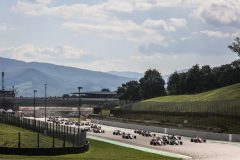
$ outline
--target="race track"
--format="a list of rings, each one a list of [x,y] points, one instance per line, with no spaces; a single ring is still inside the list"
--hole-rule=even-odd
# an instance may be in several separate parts
[[[98,137],[115,141],[129,144],[144,147],[153,149],[161,151],[165,151],[179,154],[191,157],[195,160],[240,160],[240,144],[238,143],[234,143],[219,141],[215,141],[207,140],[207,143],[194,143],[190,142],[190,138],[184,137],[182,138],[183,144],[182,146],[173,146],[169,145],[163,146],[154,146],[150,145],[150,143],[151,137],[143,137],[142,135],[134,134],[134,130],[128,129],[120,128],[109,126],[100,125],[105,132],[106,133],[98,133],[88,132],[88,135]],[[124,132],[133,134],[137,136],[137,138],[135,139],[124,139],[120,136],[113,135],[113,131],[118,129]],[[156,133],[159,135],[164,135],[162,134]]]
[[[134,133],[134,130],[130,129],[116,127],[103,125],[100,125],[105,132],[106,133],[99,133],[87,132],[87,135],[89,135],[89,138],[94,137],[104,140],[108,140],[112,142],[116,142],[115,144],[119,144],[117,142],[119,142],[122,144],[127,144],[132,146],[136,146],[136,150],[138,147],[154,150],[162,152],[171,153],[184,156],[188,158],[184,158],[189,160],[189,157],[194,160],[240,160],[240,143],[236,143],[221,141],[207,140],[207,142],[205,143],[194,143],[190,142],[190,138],[188,137],[182,137],[183,145],[175,146],[177,145],[171,146],[173,145],[159,146],[154,146],[150,145],[150,143],[151,137],[146,137]],[[136,139],[123,139],[121,135],[115,136],[117,135],[113,135],[113,130],[121,130],[121,131],[126,133],[130,133],[137,136]],[[36,118],[39,120],[44,121],[44,118]],[[81,128],[90,127],[88,126],[81,126]],[[165,134],[155,133],[158,135],[163,135]],[[70,126],[74,127],[74,125]],[[178,156],[174,156],[172,157],[176,157]]]

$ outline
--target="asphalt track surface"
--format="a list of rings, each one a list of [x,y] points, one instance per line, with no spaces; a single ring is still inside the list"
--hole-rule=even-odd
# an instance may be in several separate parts
[[[105,132],[106,133],[98,133],[88,132],[89,138],[98,138],[109,143],[120,142],[115,145],[127,144],[126,145],[126,147],[133,148],[132,145],[137,147],[134,149],[137,149],[149,152],[155,151],[160,154],[167,155],[173,157],[180,157],[184,159],[203,160],[240,160],[240,143],[234,143],[222,141],[217,141],[209,140],[205,143],[194,143],[190,142],[190,138],[186,137],[182,137],[183,145],[175,146],[170,145],[162,146],[154,146],[150,145],[151,137],[146,137],[134,133],[135,130],[109,126],[100,125]],[[126,133],[130,133],[137,136],[136,139],[123,139],[121,135],[117,136],[112,134],[114,130],[120,130]],[[165,135],[160,133],[155,133],[158,135]],[[87,126],[83,126],[83,128],[85,127]],[[127,146],[128,145],[132,147]]]
[[[240,160],[240,144],[238,143],[232,143],[220,141],[215,141],[207,140],[207,143],[194,143],[190,142],[190,138],[184,137],[182,137],[183,145],[177,146],[165,145],[167,146],[154,146],[150,145],[150,143],[151,137],[143,137],[142,135],[134,134],[134,130],[114,127],[101,125],[103,130],[105,130],[105,133],[98,133],[88,132],[88,135],[98,137],[115,141],[133,145],[147,148],[154,149],[160,151],[175,153],[186,156],[190,157],[195,160]],[[126,133],[130,133],[137,136],[137,138],[135,139],[124,139],[120,136],[113,135],[113,131],[118,129]],[[163,135],[165,134],[156,133],[159,135]]]

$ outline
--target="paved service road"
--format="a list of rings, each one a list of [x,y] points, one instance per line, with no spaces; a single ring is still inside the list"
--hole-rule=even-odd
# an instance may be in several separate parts
[[[164,151],[170,152],[192,157],[192,159],[197,160],[240,160],[240,144],[238,143],[234,143],[219,141],[215,141],[207,140],[207,143],[194,143],[190,142],[190,138],[182,137],[183,145],[181,146],[173,146],[169,145],[163,146],[154,146],[150,145],[150,142],[151,138],[149,137],[143,137],[142,135],[134,134],[134,130],[121,128],[114,127],[110,126],[100,125],[105,132],[106,133],[98,133],[88,132],[88,135],[116,141],[125,143],[138,146]],[[118,129],[126,133],[130,133],[135,135],[138,137],[135,139],[123,139],[122,136],[117,136],[112,134],[112,132],[117,129]],[[160,136],[162,134],[156,133]]]

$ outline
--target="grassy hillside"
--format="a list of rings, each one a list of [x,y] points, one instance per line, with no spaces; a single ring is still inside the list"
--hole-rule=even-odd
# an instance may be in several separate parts
[[[209,131],[219,132],[234,133],[240,133],[240,126],[239,122],[240,112],[240,83],[233,85],[198,94],[193,95],[189,95],[167,96],[154,98],[132,104],[127,105],[122,107],[126,110],[121,113],[114,115],[117,117],[135,121],[157,123],[155,124],[174,125],[183,124],[184,120],[188,120],[187,124],[184,124],[184,127],[197,128]]]
[[[202,101],[208,101],[229,100],[233,100],[240,99],[240,83],[217,89],[202,93],[193,95],[185,95],[169,96],[159,97],[146,100],[143,102],[183,102]]]
[[[26,156],[6,155],[0,154],[0,159],[24,159],[31,160],[29,159],[46,160],[44,159],[53,160],[59,160],[68,159],[75,160],[73,159],[92,160],[137,160],[141,159],[148,160],[178,160],[174,158],[165,157],[154,154],[149,153],[136,150],[118,146],[98,141],[92,140],[90,140],[90,149],[88,152],[80,154],[74,154],[55,156]],[[24,134],[29,135],[22,139],[22,141],[26,141],[26,145],[28,145],[32,146],[33,144],[34,138],[36,134],[35,132],[30,131],[20,128],[0,123],[0,147],[3,146],[15,147],[17,138],[17,134],[19,131]],[[46,140],[46,144],[51,143],[51,137],[45,136],[44,139]]]
[[[215,112],[240,114],[240,105],[238,100],[240,100],[240,83],[237,84],[221,88],[206,92],[198,94],[192,95],[184,95],[168,96],[158,97],[139,102],[135,103],[130,106],[126,106],[129,108],[136,111],[171,111],[194,112]]]

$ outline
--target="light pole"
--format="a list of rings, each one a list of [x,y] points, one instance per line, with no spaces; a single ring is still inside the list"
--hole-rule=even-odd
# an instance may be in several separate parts
[[[36,118],[35,120],[36,116],[36,108],[35,110],[36,104],[36,97],[35,97],[37,90],[34,90],[34,125],[36,130]]]
[[[44,100],[45,104],[44,102],[45,106],[45,130],[46,130],[47,124],[46,123],[47,113],[46,112],[47,112],[46,108],[46,104],[47,94],[47,84],[45,84],[45,102]]]
[[[37,90],[34,90],[34,121],[36,117],[36,108],[35,110],[36,104],[36,97],[35,97]]]
[[[81,104],[80,91],[82,88],[83,87],[78,87],[79,93],[78,92],[79,96],[78,110],[78,121],[80,127],[80,117],[81,113],[80,108]]]

